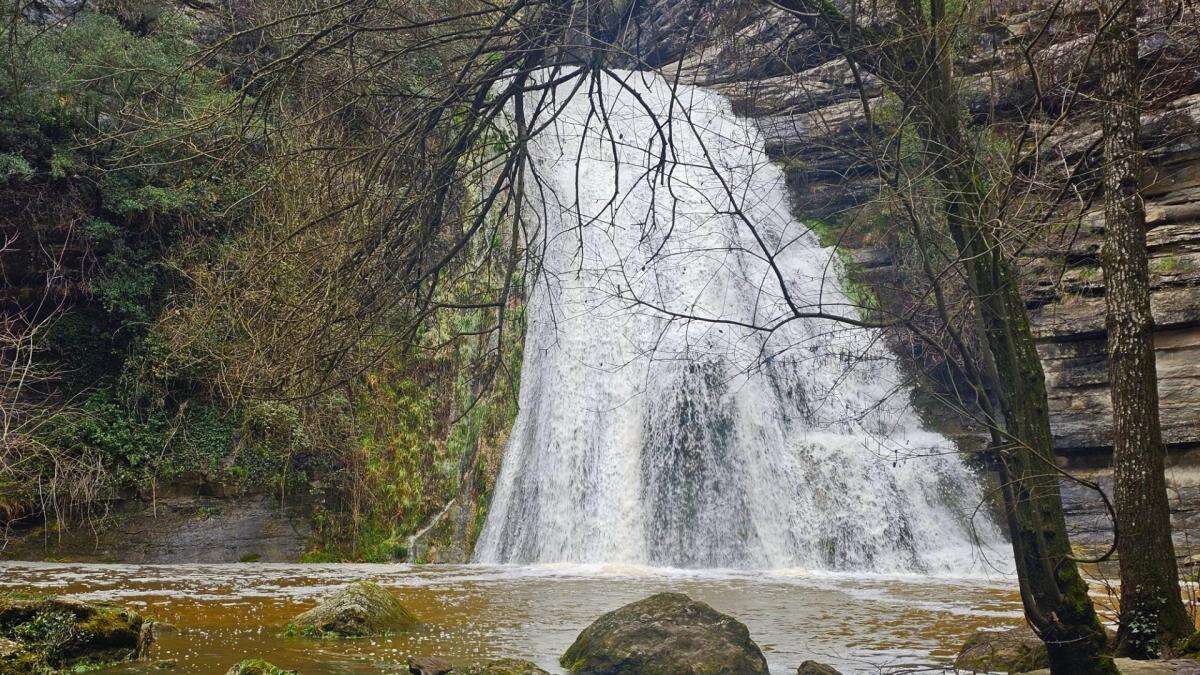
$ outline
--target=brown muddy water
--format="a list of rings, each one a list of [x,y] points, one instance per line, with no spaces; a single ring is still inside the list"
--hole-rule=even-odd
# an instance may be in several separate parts
[[[409,655],[436,655],[464,663],[508,656],[528,659],[553,672],[562,672],[556,661],[582,629],[602,613],[662,590],[682,591],[742,620],[765,653],[773,673],[789,673],[807,658],[825,661],[848,673],[943,670],[967,636],[978,628],[1014,626],[1021,622],[1019,599],[1011,578],[971,579],[814,574],[800,571],[740,572],[659,570],[611,566],[548,566],[530,567],[327,564],[125,565],[0,562],[0,590],[60,594],[119,603],[178,628],[159,637],[149,661],[175,660],[173,672],[221,674],[242,658],[257,657],[308,674],[405,672],[404,662]],[[283,625],[342,583],[369,578],[393,590],[423,623],[419,629],[385,638],[329,641],[279,637]],[[105,673],[164,672],[149,663],[110,669]]]

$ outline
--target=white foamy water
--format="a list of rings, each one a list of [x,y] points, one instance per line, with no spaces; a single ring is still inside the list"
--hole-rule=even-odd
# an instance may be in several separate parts
[[[518,416],[475,559],[493,563],[613,563],[681,567],[764,568],[970,574],[1006,560],[1001,534],[982,512],[971,517],[982,498],[976,479],[946,438],[923,429],[877,332],[824,319],[792,318],[795,310],[858,316],[838,282],[836,258],[805,225],[791,218],[782,171],[767,160],[754,123],[735,117],[718,93],[669,84],[655,75],[624,73],[624,88],[609,77],[595,90],[557,91],[563,113],[530,144],[536,176],[527,177],[543,250],[542,271],[531,291]]]

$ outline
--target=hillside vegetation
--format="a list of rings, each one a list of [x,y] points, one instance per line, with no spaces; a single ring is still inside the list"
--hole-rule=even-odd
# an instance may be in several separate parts
[[[283,90],[253,80],[253,69],[285,52],[294,34],[243,30],[295,7],[247,3],[225,13],[181,4],[120,1],[51,8],[7,1],[0,45],[0,178],[5,358],[3,442],[0,446],[0,523],[10,535],[44,524],[56,530],[101,523],[111,505],[180,489],[225,496],[267,494],[308,508],[317,527],[312,557],[388,559],[405,555],[406,539],[453,497],[463,495],[481,519],[515,403],[520,330],[497,342],[485,309],[434,310],[399,294],[380,306],[387,284],[346,283],[346,269],[373,274],[359,241],[372,235],[374,214],[397,206],[390,192],[372,188],[391,180],[367,176],[356,153],[386,138],[389,111],[365,96],[326,96],[321,81],[337,74],[317,61],[291,73],[305,85]],[[425,51],[422,63],[407,59],[373,71],[378,84],[414,93],[439,68],[435,52]],[[499,274],[482,249],[461,260],[473,273],[447,285],[446,295],[487,287]],[[519,326],[519,293],[509,298]]]

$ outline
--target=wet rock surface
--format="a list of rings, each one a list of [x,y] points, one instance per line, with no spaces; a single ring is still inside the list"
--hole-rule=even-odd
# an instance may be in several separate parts
[[[517,659],[499,659],[482,664],[468,666],[450,671],[454,673],[460,673],[464,675],[548,675],[548,672],[530,662]]]
[[[1180,566],[1186,570],[1200,569],[1200,500],[1200,458],[1196,453],[1176,454],[1167,456],[1165,475],[1177,555],[1181,555]],[[1102,552],[1111,544],[1113,535],[1112,517],[1096,490],[1086,484],[1065,478],[1059,482],[1072,544],[1089,551]],[[1111,468],[1103,464],[1096,467],[1071,467],[1074,476],[1095,484],[1112,500],[1113,477]],[[1111,574],[1116,574],[1115,561],[1101,566]]]
[[[413,627],[419,622],[391,592],[379,585],[368,581],[359,581],[342,588],[311,609],[297,616],[288,627],[288,631],[314,637],[360,637],[387,633]]]
[[[448,660],[434,656],[413,656],[406,661],[410,672],[414,675],[444,675],[450,672],[454,669],[454,665]]]
[[[810,660],[803,663],[798,667],[796,675],[841,675],[840,671],[828,665]]]
[[[77,670],[94,668],[100,665],[133,660],[143,655],[149,646],[150,631],[145,629],[148,625],[139,614],[109,604],[93,604],[65,598],[0,596],[0,673],[36,673],[70,669]]]
[[[90,562],[155,563],[226,563],[251,561],[274,562],[298,562],[305,549],[312,528],[302,509],[296,506],[280,506],[277,500],[264,496],[229,498],[197,496],[179,496],[160,499],[153,503],[131,502],[121,506],[108,515],[96,532],[89,528],[75,528],[64,533],[35,531],[9,542],[2,551],[5,558],[31,560],[48,559]]]
[[[762,653],[743,624],[705,604],[678,593],[659,593],[603,615],[585,629],[561,658],[561,664],[572,672],[598,675],[621,673],[658,673],[664,675],[696,675],[722,673],[767,674],[768,668]]]

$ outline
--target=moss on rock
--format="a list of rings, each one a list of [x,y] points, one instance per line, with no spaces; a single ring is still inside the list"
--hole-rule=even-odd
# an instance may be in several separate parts
[[[84,602],[65,598],[4,595],[0,597],[0,671],[16,673],[66,669],[79,669],[136,659],[144,653],[151,639],[143,628],[144,621],[140,615],[109,604]]]
[[[232,667],[227,671],[226,675],[295,675],[298,671],[281,669],[269,662],[262,659],[245,659]]]
[[[678,593],[660,593],[603,615],[585,629],[562,657],[560,663],[569,671],[597,675],[633,673],[648,675],[767,674],[768,670],[765,659],[743,624],[705,604]]]
[[[954,663],[956,669],[968,672],[988,672],[1023,673],[1048,667],[1049,663],[1047,651],[1044,643],[1027,625],[1005,631],[978,631],[967,640]]]
[[[361,580],[339,590],[315,607],[297,616],[287,628],[284,634],[314,637],[361,637],[388,633],[413,627],[419,622],[409,613],[392,593],[375,583]]]
[[[828,665],[815,661],[809,660],[802,663],[797,670],[797,675],[841,675],[840,671]]]
[[[469,666],[452,671],[452,673],[460,673],[464,675],[549,675],[547,671],[542,669],[532,662],[516,659],[505,658],[491,661],[484,664]]]

